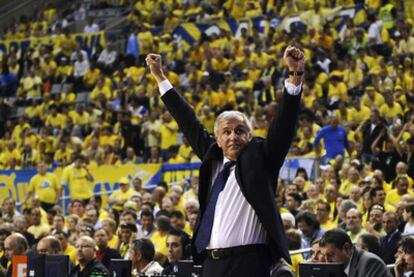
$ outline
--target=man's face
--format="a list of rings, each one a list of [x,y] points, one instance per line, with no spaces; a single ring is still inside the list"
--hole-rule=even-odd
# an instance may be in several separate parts
[[[95,246],[90,241],[83,239],[81,239],[77,241],[75,246],[77,250],[77,256],[79,263],[84,264],[86,264],[94,258],[95,258]]]
[[[289,209],[296,209],[297,207],[297,205],[295,199],[291,196],[287,196],[286,199],[286,207]]]
[[[408,187],[408,180],[404,178],[403,178],[399,180],[397,184],[397,190],[399,195],[402,195],[407,193]]]
[[[389,215],[391,214],[384,214],[382,218],[382,226],[387,234],[390,234],[396,230],[398,226],[398,222],[395,216]]]
[[[131,230],[125,228],[121,228],[120,236],[120,240],[125,243],[129,243],[131,238],[132,234]]]
[[[63,251],[66,250],[68,244],[68,240],[67,239],[63,234],[59,233],[60,234],[55,234],[54,237],[59,240],[62,246]]]
[[[185,225],[185,221],[184,218],[181,218],[181,219],[175,216],[171,217],[171,225],[175,228],[180,230],[184,229]]]
[[[107,234],[104,230],[101,229],[96,232],[94,238],[96,243],[99,248],[105,248],[107,245],[109,238]]]
[[[377,190],[375,196],[374,201],[375,203],[383,205],[385,200],[386,196],[385,192],[381,190]]]
[[[218,131],[216,136],[217,144],[223,151],[224,156],[229,159],[235,161],[243,148],[247,145],[250,140],[251,136],[245,124],[241,120],[235,119],[231,119],[233,120],[224,121],[219,124]]]
[[[44,241],[40,241],[37,245],[36,249],[39,254],[51,254],[53,253],[49,253],[49,250],[47,241],[43,240]]]
[[[72,206],[73,212],[78,215],[83,216],[85,210],[83,205],[79,202],[74,202]]]
[[[326,208],[324,204],[318,204],[317,206],[316,213],[316,217],[317,217],[319,221],[326,220],[329,218],[329,212]]]
[[[32,218],[32,221],[34,225],[40,225],[41,221],[41,213],[39,209],[34,209],[36,210],[33,210],[31,214]]]
[[[4,206],[4,210],[8,213],[13,213],[15,209],[14,201],[11,199],[7,199],[9,200],[5,200],[3,206]]]
[[[313,230],[312,226],[308,225],[305,221],[301,220],[302,221],[297,222],[298,229],[307,237],[311,237],[313,233]]]
[[[382,223],[382,219],[383,213],[381,210],[377,209],[372,209],[369,216],[369,222],[375,226],[380,225]]]
[[[153,224],[153,218],[150,216],[142,216],[141,219],[142,226],[144,230],[148,230],[152,228]]]
[[[314,262],[322,262],[322,258],[323,260],[321,249],[318,243],[314,243],[312,246],[311,253],[311,261]]]
[[[403,257],[403,258],[405,265],[405,269],[407,272],[412,271],[414,271],[414,253],[410,254],[405,253]]]
[[[175,263],[183,257],[183,247],[181,243],[181,239],[179,236],[169,235],[167,238],[167,257],[169,262],[171,263]]]
[[[98,220],[98,218],[96,210],[92,209],[91,209],[87,211],[86,214],[87,218],[88,218],[95,224]]]
[[[321,247],[322,261],[330,263],[335,262],[340,263],[347,264],[351,256],[352,251],[351,246],[347,243],[345,243],[344,247],[341,249],[336,248],[333,244],[329,243],[328,243],[323,247]]]
[[[14,240],[9,237],[5,240],[4,247],[5,256],[6,256],[8,260],[12,260],[12,258],[14,255],[18,255],[17,250],[16,252]]]
[[[346,226],[347,230],[351,230],[351,231],[355,230],[360,229],[361,225],[361,218],[358,213],[354,210],[350,210],[346,215]]]
[[[58,230],[63,230],[64,226],[64,222],[62,217],[60,216],[55,216],[53,219],[53,227]]]

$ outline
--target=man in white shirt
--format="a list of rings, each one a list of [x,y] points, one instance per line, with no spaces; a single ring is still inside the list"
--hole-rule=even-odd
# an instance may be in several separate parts
[[[275,196],[278,173],[284,161],[294,135],[300,99],[302,77],[305,65],[304,53],[297,48],[288,46],[284,54],[284,60],[289,69],[289,78],[284,82],[285,88],[277,115],[270,125],[267,139],[252,137],[252,127],[246,115],[237,111],[225,111],[217,117],[214,128],[214,137],[209,134],[196,117],[194,112],[181,95],[178,94],[167,79],[162,69],[161,56],[156,54],[149,54],[146,59],[152,74],[159,86],[161,97],[167,109],[175,119],[196,154],[203,161],[200,169],[199,188],[200,210],[199,219],[193,235],[192,250],[194,261],[203,264],[203,276],[270,276],[270,265],[281,258],[290,261],[283,225],[275,200]]]
[[[94,23],[94,19],[90,17],[89,19],[88,17],[88,22],[84,27],[84,28],[83,32],[87,34],[90,33],[95,33],[100,31],[98,24]]]

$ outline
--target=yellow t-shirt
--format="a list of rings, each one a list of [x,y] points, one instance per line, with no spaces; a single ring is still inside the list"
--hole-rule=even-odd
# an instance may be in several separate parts
[[[177,141],[178,125],[174,120],[170,122],[162,124],[160,129],[161,137],[161,149],[166,150],[172,145],[176,145]],[[166,127],[173,128],[173,131],[172,131]]]
[[[165,256],[167,256],[167,246],[166,246],[168,234],[162,235],[157,231],[152,235],[151,240],[153,242],[155,249],[155,251],[160,253]]]
[[[28,228],[27,231],[32,234],[35,238],[35,239],[39,239],[42,236],[46,234],[50,231],[50,226],[46,224],[41,223],[41,224],[37,226],[33,225]]]
[[[77,264],[77,252],[75,247],[69,244],[68,244],[67,248],[64,250],[64,254],[69,256],[69,257],[72,262],[72,263]]]
[[[63,170],[62,175],[62,185],[68,185],[70,193],[71,199],[76,199],[80,200],[92,198],[92,190],[89,184],[88,176],[87,172],[84,168],[78,169],[73,165],[70,165]]]
[[[111,238],[108,242],[108,247],[109,247],[113,249],[117,249],[119,244],[119,240],[118,236],[114,234],[112,238],[112,240]]]
[[[48,172],[44,175],[36,174],[30,181],[28,189],[28,193],[34,192],[39,197],[40,201],[47,203],[52,204],[56,203],[56,191],[61,189],[61,184],[59,184],[57,176],[53,173]]]
[[[128,190],[124,192],[120,189],[117,190],[112,193],[110,197],[111,199],[120,200],[125,200],[125,203],[129,198],[131,195],[132,197],[133,191],[130,187]],[[113,208],[119,211],[121,211],[124,209],[123,206],[117,205],[113,205]]]
[[[389,205],[396,208],[398,203],[402,197],[402,195],[399,195],[397,191],[397,189],[393,189],[387,193],[386,198],[384,203],[384,207],[385,205]],[[408,189],[408,194],[413,195],[414,195],[414,193],[409,190]]]

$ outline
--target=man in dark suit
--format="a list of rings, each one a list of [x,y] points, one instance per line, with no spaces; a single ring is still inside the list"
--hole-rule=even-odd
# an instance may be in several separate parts
[[[277,179],[294,134],[300,98],[302,77],[305,64],[304,53],[295,47],[287,47],[283,57],[289,69],[289,78],[284,82],[285,88],[275,119],[271,122],[267,138],[252,137],[252,127],[245,114],[237,111],[225,111],[217,117],[214,128],[214,137],[209,134],[196,117],[194,112],[181,95],[176,92],[162,71],[161,56],[149,53],[146,60],[159,87],[163,102],[176,121],[198,157],[203,161],[200,170],[199,193],[200,213],[192,240],[192,252],[195,263],[203,263],[203,276],[269,276],[271,263],[283,258],[290,261],[283,225],[275,201],[275,195]]]
[[[352,246],[352,241],[345,231],[338,229],[334,229],[328,231],[324,234],[319,242],[324,262],[333,263],[343,263],[345,276],[354,277],[391,277],[391,275],[383,261],[379,257],[372,253],[363,250],[359,250]]]
[[[395,254],[397,251],[399,243],[402,237],[402,235],[398,228],[399,223],[398,216],[395,212],[384,212],[382,219],[382,226],[387,235],[380,239],[380,256],[386,264],[393,264],[395,261]]]

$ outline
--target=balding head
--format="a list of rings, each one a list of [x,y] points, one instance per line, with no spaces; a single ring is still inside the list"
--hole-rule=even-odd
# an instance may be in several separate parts
[[[62,246],[59,240],[53,236],[47,236],[39,241],[36,248],[37,252],[41,254],[56,255],[62,254]]]
[[[87,236],[81,236],[76,242],[77,256],[79,263],[81,266],[85,266],[87,264],[96,257],[95,251],[96,247],[96,243],[95,242],[91,237]]]
[[[10,261],[14,255],[25,255],[28,248],[28,243],[25,237],[19,233],[14,233],[7,237],[4,244],[5,251],[5,255]]]

